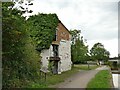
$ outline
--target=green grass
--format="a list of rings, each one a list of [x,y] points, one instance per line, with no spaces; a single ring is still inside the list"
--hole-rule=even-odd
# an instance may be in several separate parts
[[[50,88],[48,87],[62,82],[63,82],[69,77],[77,73],[78,72],[80,71],[78,70],[89,70],[87,66],[88,65],[74,65],[74,67],[72,68],[73,69],[65,72],[63,72],[60,74],[54,75],[50,73],[47,74],[47,77],[46,82],[42,81],[42,82],[39,80],[38,80],[35,82],[30,83],[28,87],[31,88]],[[90,66],[90,69],[94,69],[98,67],[98,66],[95,65],[93,66],[94,65]],[[41,79],[44,80],[44,79],[45,78]]]
[[[61,73],[63,74],[49,76],[48,78],[48,82],[46,82],[50,85],[54,85],[54,84],[62,82],[67,78],[78,72],[78,69],[76,68],[71,68],[73,69],[68,71]]]
[[[94,65],[89,65],[89,69],[87,64],[76,64],[78,65],[74,65],[74,67],[79,69],[82,70],[88,70],[95,69],[100,66]]]
[[[42,82],[39,80],[35,81],[37,82],[32,82],[26,87],[33,88],[48,88],[49,86],[57,84],[61,82],[64,82],[65,79],[69,77],[78,72],[78,68],[71,68],[73,69],[65,72],[61,72],[63,73],[61,74],[54,75],[49,73],[48,72],[46,82],[45,82],[43,77]]]
[[[48,80],[47,83],[48,85],[52,85],[62,82],[64,82],[65,79],[69,77],[78,72],[80,71],[78,70],[89,70],[87,66],[85,65],[74,65],[74,68],[73,66],[72,70],[67,71],[62,73],[63,74],[55,75],[48,76]],[[94,69],[98,67],[99,66],[93,65],[89,67],[91,68],[89,69]]]
[[[91,88],[95,88],[93,89],[98,88],[111,88],[112,87],[111,83],[111,79],[112,77],[110,73],[111,72],[107,70],[103,70],[99,72],[98,72],[92,80],[88,83],[87,88],[89,90]]]

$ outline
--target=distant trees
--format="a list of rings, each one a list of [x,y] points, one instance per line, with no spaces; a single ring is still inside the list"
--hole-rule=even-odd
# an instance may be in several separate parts
[[[87,47],[84,43],[83,37],[81,36],[80,35],[81,32],[78,30],[73,30],[71,31],[70,31],[72,36],[72,40],[71,51],[71,57],[73,64],[77,63],[81,63],[87,60],[88,58],[88,45]]]
[[[90,51],[91,59],[94,60],[98,60],[98,62],[101,61],[107,61],[109,59],[109,55],[110,55],[109,51],[108,51],[103,47],[105,46],[101,44],[103,43],[95,43],[91,49]]]
[[[81,63],[92,60],[93,61],[99,61],[97,62],[102,61],[107,61],[109,59],[109,55],[110,55],[109,51],[108,51],[105,49],[103,44],[101,43],[95,43],[91,49],[89,53],[88,49],[88,45],[85,45],[85,43],[83,39],[83,36],[79,35],[82,33],[78,30],[71,30],[70,32],[72,36],[71,43],[72,41],[71,48],[71,57],[73,64],[80,63]]]

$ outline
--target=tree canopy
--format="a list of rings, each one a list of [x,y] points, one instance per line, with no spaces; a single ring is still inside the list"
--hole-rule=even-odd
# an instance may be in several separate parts
[[[101,43],[97,43],[95,44],[94,44],[90,51],[90,54],[93,60],[96,60],[101,61],[99,60],[104,61],[108,60],[110,54],[109,51],[108,51],[105,49],[103,44]]]
[[[2,5],[2,57],[3,79],[2,78],[3,82],[2,83],[3,87],[7,88],[8,87],[20,87],[26,85],[29,80],[33,80],[39,76],[38,71],[39,73],[39,65],[38,60],[39,62],[40,58],[35,49],[33,43],[31,43],[31,39],[29,37],[29,33],[25,18],[21,16],[22,12],[16,9],[12,9],[14,3],[10,2],[3,2]]]
[[[80,34],[81,31],[77,30],[72,30],[71,32],[70,30],[72,37],[72,41],[71,50],[71,54],[72,62],[75,63],[82,63],[86,61],[87,59],[88,61],[88,46],[85,45],[84,42],[82,35],[81,37]]]

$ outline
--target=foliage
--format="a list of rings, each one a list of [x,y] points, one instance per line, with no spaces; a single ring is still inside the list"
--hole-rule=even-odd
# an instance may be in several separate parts
[[[32,16],[27,20],[26,21],[24,17],[22,17],[23,12],[20,11],[14,8],[13,10],[14,3],[9,3],[7,2],[2,4],[2,12],[3,10],[2,17],[3,15],[2,22],[3,20],[2,25],[3,29],[2,33],[2,47],[3,45],[2,55],[3,81],[3,87],[26,87],[27,84],[32,81],[32,82],[36,82],[36,80],[39,80],[39,72],[40,64],[39,66],[40,59],[39,52],[36,51],[36,48],[40,48],[44,49],[49,48],[50,45],[53,39],[56,28],[58,24],[58,19],[56,15],[57,14],[41,14],[33,16]]]
[[[103,71],[98,72],[93,79],[89,82],[87,86],[87,90],[91,89],[90,88],[94,89],[95,88],[100,88],[98,89],[103,88],[108,88],[108,89],[112,87],[111,83],[112,79],[112,77],[110,71],[106,70],[101,70]]]
[[[101,43],[97,43],[95,44],[94,44],[90,51],[91,56],[93,60],[96,60],[101,61],[99,60],[107,61],[109,59],[109,55],[110,55],[109,51],[107,51]]]
[[[109,65],[112,70],[118,70],[119,67],[120,69],[120,65],[119,62],[115,62],[114,60],[114,62],[108,61],[107,65]]]
[[[79,72],[81,71],[79,70],[88,70],[87,66],[75,65],[71,70],[64,72],[61,73],[63,74],[58,74],[54,75],[50,73],[47,73],[46,84],[45,83],[39,84],[41,83],[39,79],[37,82],[31,83],[30,83],[28,87],[32,87],[31,86],[34,88],[37,88],[35,87],[40,88],[55,88],[54,85],[56,86],[58,84],[65,81],[66,79],[70,77]],[[98,66],[93,65],[95,66],[90,66],[90,69],[94,69],[98,67]]]
[[[107,65],[111,67],[112,67],[112,62],[108,61],[107,60],[106,65]]]
[[[82,35],[80,38],[80,31],[74,30],[72,31],[70,31],[72,36],[72,41],[71,50],[71,54],[72,62],[75,63],[81,63],[86,61],[87,59],[88,61],[88,46],[85,45],[83,39]]]
[[[16,9],[12,9],[12,8],[14,4],[9,2],[10,3],[7,2],[3,3],[2,4],[2,29],[3,27],[2,34],[2,57],[3,79],[2,78],[3,84],[2,82],[3,87],[21,87],[25,85],[30,81],[28,80],[34,80],[34,78],[38,77],[39,65],[38,61],[39,59],[40,58],[35,50],[34,45],[29,37],[29,32],[27,28],[28,27],[26,23],[25,18],[21,16],[21,12],[20,11]],[[8,6],[12,6],[11,8],[9,7],[8,9]]]
[[[12,0],[13,4],[14,2],[14,7],[12,8],[15,8],[19,10],[20,10],[22,15],[26,14],[30,13],[29,14],[33,12],[32,10],[29,10],[29,7],[34,4],[33,3],[32,1],[34,0]],[[16,6],[17,6],[17,7],[16,8]]]
[[[53,61],[49,61],[48,68],[48,69],[50,72],[50,73],[54,72],[51,70],[53,70],[54,62]]]
[[[32,16],[26,21],[30,22],[28,23],[31,27],[29,29],[31,33],[31,35],[30,35],[34,41],[37,49],[40,51],[43,49],[48,49],[50,46],[52,42],[55,35],[57,24],[58,26],[58,20],[59,22],[57,15],[55,14],[40,14]]]
[[[78,30],[74,29],[76,30],[71,30],[70,33],[72,37],[71,42],[72,40],[72,44],[75,44],[75,40],[80,37],[80,35],[81,31],[79,30]]]

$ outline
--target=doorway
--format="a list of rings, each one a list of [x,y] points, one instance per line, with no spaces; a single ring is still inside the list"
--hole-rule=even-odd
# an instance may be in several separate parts
[[[54,74],[58,74],[58,61],[49,61],[49,67],[50,71]]]

